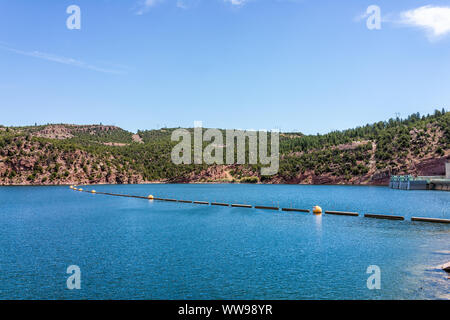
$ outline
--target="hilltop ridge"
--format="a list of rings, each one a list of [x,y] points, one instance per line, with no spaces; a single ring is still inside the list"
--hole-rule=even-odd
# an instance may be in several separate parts
[[[198,183],[203,182],[225,182],[315,184],[357,184],[386,185],[391,174],[435,175],[443,174],[445,162],[450,159],[450,112],[436,110],[434,114],[425,116],[413,114],[406,119],[391,119],[351,129],[320,135],[306,135],[295,132],[280,133],[280,170],[276,176],[260,176],[260,165],[174,165],[171,161],[170,154],[175,143],[170,138],[174,128],[138,131],[136,134],[111,125],[50,124],[37,126],[11,127],[0,126],[0,185],[50,185],[87,183],[92,184],[116,184],[162,182]]]

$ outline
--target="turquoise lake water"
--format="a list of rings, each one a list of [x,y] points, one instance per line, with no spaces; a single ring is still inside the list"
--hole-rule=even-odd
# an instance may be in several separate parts
[[[450,281],[447,274],[436,267],[450,260],[450,225],[325,215],[315,216],[311,214],[173,203],[81,193],[65,187],[0,187],[0,299],[450,299]],[[216,184],[210,185],[155,185],[102,186],[83,187],[99,191],[169,198],[237,203],[311,209],[316,204],[327,210],[345,210],[357,212],[445,218],[450,219],[450,193],[434,191],[403,191],[380,187]],[[81,270],[81,290],[68,290],[66,286],[66,268],[77,264]],[[371,264],[381,268],[381,290],[368,290],[366,283],[369,276],[366,271]]]

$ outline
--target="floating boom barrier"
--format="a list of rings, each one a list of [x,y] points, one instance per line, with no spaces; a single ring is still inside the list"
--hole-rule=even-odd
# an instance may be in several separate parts
[[[142,199],[153,201],[158,201],[173,202],[191,204],[218,206],[238,208],[246,208],[250,209],[279,211],[290,212],[295,212],[310,213],[310,210],[306,209],[292,208],[283,208],[271,206],[256,205],[254,206],[247,204],[232,204],[217,202],[198,201],[184,200],[160,198],[150,195],[146,197],[142,196],[101,192],[93,190],[84,190],[75,186],[70,186],[71,190],[82,192],[98,195],[104,195],[122,197]],[[390,220],[396,220],[403,221],[405,220],[404,216],[381,214],[366,213],[363,216],[367,218]],[[422,222],[435,223],[450,224],[450,219],[431,218],[421,217],[412,217],[411,222]],[[356,212],[340,211],[324,211],[327,215],[350,216],[356,217],[360,214]],[[322,213],[322,209],[318,206],[314,206],[313,211],[316,215]]]
[[[251,205],[241,204],[231,204],[231,207],[247,208],[252,208],[252,207]]]
[[[443,223],[450,224],[450,219],[442,219],[434,218],[416,217],[412,217],[411,220],[414,221],[424,222],[439,223]]]
[[[195,201],[192,203],[196,204],[207,205],[209,205],[209,203],[204,201]]]
[[[388,215],[374,214],[370,214],[366,213],[368,214],[364,214],[364,217],[369,218],[383,219],[392,220],[404,220],[406,219],[402,216]]]
[[[211,205],[218,206],[224,206],[228,207],[230,205],[226,203],[222,203],[212,202]]]
[[[335,215],[352,216],[359,216],[359,214],[355,212],[351,212],[335,211],[325,211],[325,214]]]
[[[257,209],[270,210],[280,211],[279,210],[279,208],[278,207],[262,206],[256,206],[253,208]]]
[[[306,209],[289,208],[282,208],[282,211],[289,212],[303,212],[308,213],[311,211]]]

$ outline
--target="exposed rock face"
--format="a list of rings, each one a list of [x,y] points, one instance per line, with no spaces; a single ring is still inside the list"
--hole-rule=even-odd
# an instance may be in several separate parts
[[[371,180],[372,183],[370,184],[380,185],[384,185],[389,184],[391,173],[389,170],[381,170],[383,171],[378,171],[372,175]]]
[[[237,167],[232,165],[228,166],[222,165],[224,166],[211,166],[197,174],[193,172],[187,177],[187,182],[213,182],[215,181],[232,182],[233,178],[229,173],[231,169]]]
[[[51,144],[44,144],[33,141],[27,141],[23,138],[17,138],[13,142],[21,142],[21,147],[14,143],[0,150],[0,185],[53,185],[76,184],[137,184],[146,182],[141,173],[128,169],[125,171],[122,166],[111,163],[107,164],[104,159],[100,159],[96,156],[85,151],[78,150],[70,152],[69,151],[53,150]],[[115,159],[110,158],[111,161]]]
[[[141,143],[141,144],[145,142],[143,140],[138,134],[134,134],[133,136],[132,134],[132,139],[134,142]]]
[[[115,126],[99,125],[60,125],[57,124],[53,125],[47,125],[42,129],[32,132],[32,136],[45,138],[61,140],[73,138],[76,133],[87,133],[91,135],[95,135],[99,132],[107,132],[121,129]]]
[[[34,159],[21,159],[20,161],[19,159],[18,165],[15,167],[19,170],[31,170],[34,166]]]
[[[60,140],[72,138],[74,135],[70,132],[72,131],[65,126],[61,125],[50,125],[48,126],[47,126],[43,129],[33,133],[32,135],[36,137],[39,137],[53,139],[58,139]]]
[[[442,266],[442,269],[448,273],[450,273],[450,262],[447,263]]]
[[[416,175],[425,176],[445,176],[445,164],[448,160],[448,158],[444,157],[440,157],[442,158],[438,158],[426,159],[421,162],[420,162],[415,165],[415,169],[414,171],[418,174]]]

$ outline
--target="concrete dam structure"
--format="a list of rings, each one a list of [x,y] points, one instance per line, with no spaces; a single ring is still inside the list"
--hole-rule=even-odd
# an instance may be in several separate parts
[[[415,177],[411,175],[391,176],[389,187],[394,189],[407,190],[433,190],[450,191],[450,162],[445,163],[445,169],[446,173],[445,176],[419,176]]]

